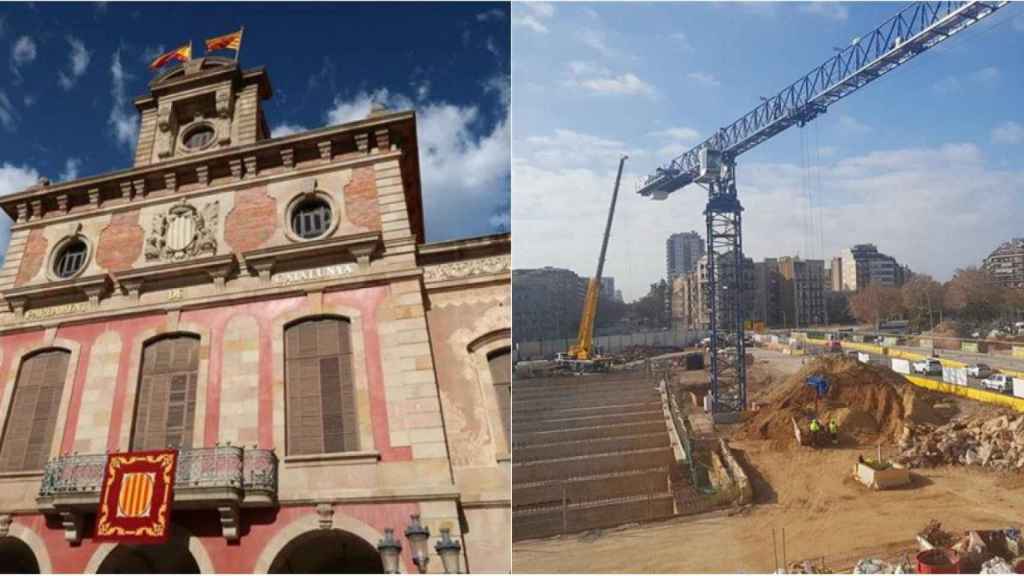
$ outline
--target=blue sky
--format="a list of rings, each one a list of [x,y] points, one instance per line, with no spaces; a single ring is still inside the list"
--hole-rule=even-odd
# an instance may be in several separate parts
[[[594,267],[619,154],[630,154],[605,269],[628,299],[639,297],[665,273],[664,241],[670,233],[694,229],[703,235],[705,191],[691,186],[658,203],[633,194],[636,180],[733,120],[828,58],[835,48],[870,30],[906,6],[900,3],[820,3],[740,4],[722,3],[516,3],[512,10],[514,267],[562,266],[588,276]],[[956,268],[979,264],[1000,242],[1023,235],[1024,189],[1024,5],[1012,5],[843,100],[803,129],[793,128],[739,157],[738,188],[743,205],[745,254],[756,259],[787,255],[829,259],[850,243],[873,242],[911,268],[946,281]]]
[[[509,57],[510,29],[507,3],[364,4],[360,3],[110,3],[0,3],[0,195],[16,192],[44,175],[55,181],[130,167],[138,120],[131,100],[144,93],[153,74],[147,66],[157,54],[193,40],[195,57],[203,54],[203,39],[246,27],[241,54],[243,67],[267,66],[275,94],[265,106],[269,123],[275,136],[365,116],[371,99],[384,100],[391,108],[417,108],[428,242],[508,230],[509,209]],[[6,248],[9,221],[0,215],[0,253]]]

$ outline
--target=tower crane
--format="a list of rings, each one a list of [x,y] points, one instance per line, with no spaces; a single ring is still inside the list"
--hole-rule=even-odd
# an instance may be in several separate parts
[[[636,190],[640,195],[660,200],[694,182],[707,189],[708,199],[705,210],[707,255],[705,301],[708,311],[710,337],[709,366],[713,416],[720,421],[730,419],[746,407],[746,376],[742,294],[744,287],[741,223],[742,207],[737,197],[735,168],[738,156],[794,125],[802,126],[827,111],[829,106],[895,69],[916,56],[977,23],[1009,3],[1005,0],[971,1],[914,2],[870,32],[854,38],[851,43],[818,66],[732,123],[720,129],[709,138],[655,170]]]
[[[593,333],[599,299],[602,275],[617,199],[624,164],[628,157],[624,155],[620,159],[612,196],[609,208],[596,271],[595,275],[589,280],[579,327],[577,342],[571,347],[566,356],[559,355],[559,362],[571,368],[575,371],[590,370],[601,370],[606,367],[602,359],[597,356],[593,348]]]

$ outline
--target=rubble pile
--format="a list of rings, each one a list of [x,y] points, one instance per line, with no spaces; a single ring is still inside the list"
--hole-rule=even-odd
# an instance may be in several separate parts
[[[933,519],[917,537],[918,547],[923,551],[937,548],[952,550],[959,560],[959,569],[961,573],[1003,574],[1014,573],[1014,566],[1021,565],[1024,543],[1021,539],[1021,531],[1017,528],[1008,528],[1001,530],[974,530],[958,535],[942,530],[941,524]]]
[[[906,426],[899,440],[900,455],[896,459],[899,463],[912,467],[924,468],[945,465],[977,465],[1002,470],[1024,470],[1024,415],[1010,415],[1004,414],[996,417],[978,418],[961,418],[939,426],[928,425]]]
[[[770,440],[779,447],[796,445],[792,421],[805,422],[816,415],[824,421],[834,417],[839,425],[841,436],[861,442],[876,442],[882,440],[895,440],[909,419],[915,393],[897,373],[841,356],[821,356],[809,361],[800,371],[786,379],[750,419],[738,433],[741,438]],[[814,388],[805,383],[811,375],[822,375],[830,386],[824,397],[818,398]]]

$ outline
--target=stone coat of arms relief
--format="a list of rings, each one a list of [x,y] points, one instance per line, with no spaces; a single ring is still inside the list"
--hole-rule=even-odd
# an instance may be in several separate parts
[[[174,262],[202,256],[211,256],[217,254],[217,231],[219,212],[219,201],[209,202],[200,210],[183,200],[162,213],[154,214],[145,246],[145,261],[157,261]]]

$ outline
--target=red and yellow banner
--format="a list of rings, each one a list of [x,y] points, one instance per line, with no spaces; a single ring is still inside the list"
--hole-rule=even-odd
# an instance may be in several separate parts
[[[223,49],[228,49],[238,51],[240,47],[244,30],[244,28],[238,31],[228,34],[205,40],[206,52]]]
[[[101,498],[97,518],[95,539],[99,541],[110,541],[144,543],[160,543],[168,540],[170,525],[170,513],[177,456],[177,450],[122,453],[113,453],[108,456],[101,493]]]
[[[176,49],[158,56],[150,65],[150,69],[157,69],[175,60],[184,62],[188,62],[192,57],[192,45],[191,42]]]

